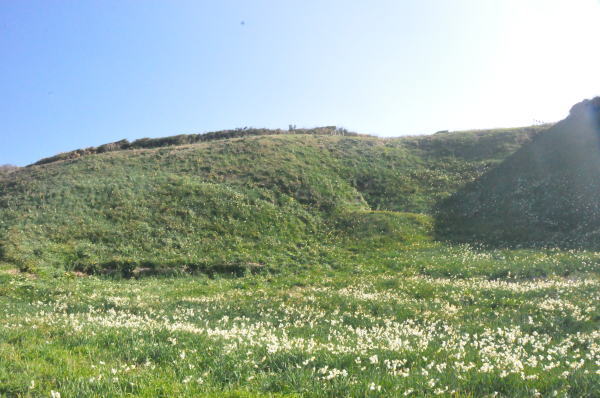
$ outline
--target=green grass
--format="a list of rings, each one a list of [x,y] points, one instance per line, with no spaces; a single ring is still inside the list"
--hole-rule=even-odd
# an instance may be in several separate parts
[[[598,177],[600,172],[600,96],[593,100],[585,101],[574,106],[569,117],[558,123],[523,146],[499,165],[443,200],[438,204],[437,230],[440,237],[457,242],[484,242],[492,246],[586,248],[596,250],[600,247],[600,185]]]
[[[49,396],[52,389],[65,397],[141,396],[324,397],[363,397],[400,396],[412,390],[412,396],[503,397],[558,396],[595,397],[600,386],[600,337],[597,332],[600,321],[600,253],[552,251],[477,250],[418,240],[357,251],[355,258],[346,252],[346,265],[328,266],[239,277],[216,276],[154,277],[126,280],[103,277],[80,277],[66,271],[49,276],[8,273],[8,265],[0,275],[0,396]],[[356,238],[356,248],[365,240]]]
[[[597,397],[600,385],[600,252],[549,248],[509,249],[435,241],[436,206],[503,162],[547,126],[533,128],[443,133],[431,136],[390,139],[350,135],[240,133],[236,138],[217,135],[204,142],[200,136],[182,136],[82,150],[0,175],[0,397],[98,397],[121,396],[150,397],[434,397]]]
[[[192,145],[110,151],[18,169],[0,179],[0,259],[30,271],[42,268],[74,270],[92,273],[120,273],[128,277],[136,270],[157,274],[189,272],[242,272],[261,269],[275,271],[291,267],[310,267],[332,259],[322,257],[323,248],[341,244],[338,237],[348,235],[346,220],[360,218],[382,224],[395,222],[393,212],[430,213],[435,204],[498,163],[538,132],[541,128],[437,134],[433,136],[386,139],[373,137],[294,134],[261,135],[205,142]],[[385,211],[372,216],[363,216],[370,211]]]

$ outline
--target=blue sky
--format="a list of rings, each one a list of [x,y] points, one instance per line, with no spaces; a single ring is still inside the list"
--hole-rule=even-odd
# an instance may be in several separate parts
[[[600,36],[600,2],[596,0],[471,0],[358,1],[344,0],[165,1],[0,0],[0,163],[24,165],[59,152],[120,140],[193,133],[248,126],[277,128],[337,125],[354,131],[385,136],[432,133],[436,131],[530,125],[536,120],[555,121],[564,118],[572,104],[600,93],[600,54],[597,41]]]

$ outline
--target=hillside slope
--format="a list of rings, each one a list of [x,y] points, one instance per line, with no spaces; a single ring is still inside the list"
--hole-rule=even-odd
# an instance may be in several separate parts
[[[403,215],[407,212],[428,214],[436,203],[493,167],[547,126],[516,129],[443,133],[431,136],[390,139],[354,135],[265,133],[207,141],[186,145],[174,145],[185,139],[155,141],[157,148],[115,148],[109,151],[89,151],[61,157],[17,170],[0,178],[0,260],[18,265],[22,269],[49,266],[92,272],[120,272],[128,276],[137,269],[218,272],[245,272],[266,267],[273,269],[293,265],[297,267],[336,262],[331,248],[339,248],[342,240],[385,234],[386,239],[408,240],[404,223],[420,230],[430,223],[426,216]]]
[[[437,229],[439,235],[457,241],[478,241],[495,245],[554,246],[600,248],[600,120],[600,97],[575,104],[567,118],[546,131],[541,133],[498,166],[456,193],[440,205]]]

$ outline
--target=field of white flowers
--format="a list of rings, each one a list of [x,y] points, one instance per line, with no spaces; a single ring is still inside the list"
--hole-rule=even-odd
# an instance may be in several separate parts
[[[190,277],[119,280],[71,275],[37,276],[18,274],[6,268],[0,273],[0,396],[85,397],[128,396],[200,396],[259,397],[266,396],[333,397],[425,396],[456,397],[600,397],[600,281],[597,255],[558,252],[530,255],[532,263],[550,263],[540,275],[514,275],[509,271],[490,279],[486,270],[496,262],[499,270],[512,261],[504,255],[464,250],[449,259],[447,253],[430,253],[431,268],[420,265],[393,272],[387,268],[369,269],[316,270],[297,273],[226,278]],[[577,272],[565,272],[569,265],[578,264]]]

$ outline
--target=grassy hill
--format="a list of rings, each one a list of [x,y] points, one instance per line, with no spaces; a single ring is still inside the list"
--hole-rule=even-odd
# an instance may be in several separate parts
[[[600,247],[600,174],[600,97],[575,104],[567,118],[540,134],[496,167],[463,188],[442,203],[440,207],[437,227],[439,235],[456,241],[467,242],[477,241],[495,245],[584,247],[596,249]]]
[[[516,129],[440,133],[430,136],[385,139],[354,134],[335,128],[291,131],[247,129],[169,138],[118,143],[66,153],[11,172],[0,178],[0,258],[25,270],[48,266],[69,270],[131,274],[137,272],[223,271],[241,273],[264,269],[276,270],[288,266],[300,267],[318,264],[334,264],[344,258],[348,239],[365,239],[365,234],[397,243],[406,225],[431,225],[430,214],[436,203],[488,171],[548,126]]]
[[[118,143],[61,154],[29,166],[0,174],[0,396],[15,397],[227,397],[231,398],[304,397],[597,397],[600,389],[600,251],[535,248],[489,248],[434,239],[443,222],[455,222],[454,239],[489,238],[475,209],[489,210],[491,221],[509,237],[514,225],[529,228],[520,206],[505,214],[475,188],[484,188],[512,204],[515,186],[526,189],[545,174],[531,171],[533,155],[546,160],[543,165],[553,178],[575,178],[566,171],[589,170],[586,178],[565,188],[547,181],[545,209],[561,209],[561,196],[591,181],[595,168],[581,165],[596,150],[584,122],[591,108],[574,108],[573,118],[555,125],[516,129],[440,133],[429,136],[386,139],[351,134],[335,128],[286,132],[249,129]],[[592,194],[572,203],[592,206]],[[576,207],[574,216],[594,214]],[[524,186],[518,185],[517,174],[528,178]],[[157,273],[156,277],[120,278]],[[525,195],[513,204],[528,203]]]

